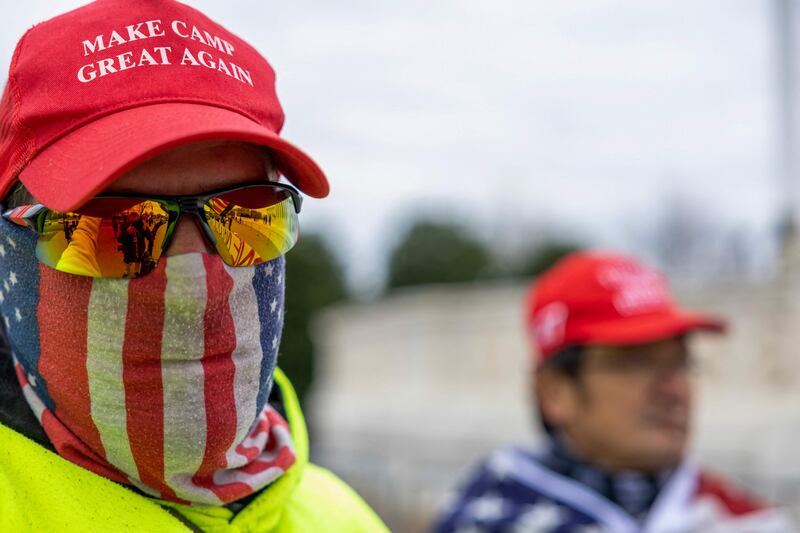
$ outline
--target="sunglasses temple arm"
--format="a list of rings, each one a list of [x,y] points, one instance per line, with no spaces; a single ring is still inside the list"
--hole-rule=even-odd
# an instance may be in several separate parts
[[[29,216],[17,217],[13,216],[13,209],[2,213],[2,218],[18,226],[29,228],[35,231],[37,230],[37,223],[38,213]]]

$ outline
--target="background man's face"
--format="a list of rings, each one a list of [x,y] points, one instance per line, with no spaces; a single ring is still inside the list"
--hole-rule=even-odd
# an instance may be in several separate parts
[[[570,444],[586,459],[612,469],[631,469],[643,471],[654,471],[677,464],[683,456],[688,440],[691,410],[692,390],[689,374],[690,360],[684,337],[676,337],[650,344],[627,347],[590,346],[585,351],[580,373],[574,381],[562,377],[560,388],[564,389],[554,401],[560,402],[557,425],[561,428]]]

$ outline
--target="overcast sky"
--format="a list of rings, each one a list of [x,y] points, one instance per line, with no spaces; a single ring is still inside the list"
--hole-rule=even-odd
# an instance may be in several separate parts
[[[188,2],[257,46],[278,73],[278,91],[288,118],[283,135],[309,152],[327,172],[333,191],[327,200],[306,202],[302,221],[306,228],[325,228],[350,266],[352,280],[363,289],[377,282],[384,253],[407,223],[419,212],[444,212],[479,227],[484,234],[527,232],[544,223],[575,227],[603,246],[628,246],[630,224],[650,218],[665,195],[677,193],[731,222],[762,232],[774,223],[778,192],[775,178],[773,53],[770,2],[749,0],[558,0],[462,0],[458,2],[353,0],[336,2],[237,0],[195,0]],[[60,0],[29,0],[4,11],[0,24],[0,63],[5,73],[16,40],[31,25],[84,2]]]

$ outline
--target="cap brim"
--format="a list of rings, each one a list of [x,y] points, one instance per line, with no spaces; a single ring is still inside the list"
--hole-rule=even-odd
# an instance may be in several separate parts
[[[103,189],[133,167],[165,150],[188,143],[209,140],[227,140],[247,142],[267,147],[273,152],[279,170],[306,195],[319,198],[327,196],[329,189],[328,181],[320,168],[309,156],[262,125],[234,111],[208,105],[189,103],[162,103],[128,109],[103,117],[69,133],[44,149],[20,173],[19,178],[40,202],[55,210],[66,211],[74,209]]]
[[[728,326],[724,320],[704,314],[684,312],[672,312],[632,317],[604,322],[598,322],[582,327],[579,336],[585,339],[581,344],[601,344],[619,346],[624,346],[654,342],[698,330],[719,333],[725,332]]]

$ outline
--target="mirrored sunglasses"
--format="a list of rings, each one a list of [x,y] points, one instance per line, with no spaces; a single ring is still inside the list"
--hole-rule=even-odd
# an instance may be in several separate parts
[[[40,204],[20,206],[4,212],[1,216],[15,224],[33,229],[38,235],[35,254],[41,263],[63,272],[92,277],[133,278],[145,275],[153,270],[169,245],[181,214],[192,214],[201,227],[205,238],[226,264],[236,267],[256,265],[276,258],[286,253],[296,244],[299,232],[298,219],[303,199],[296,189],[287,184],[258,182],[243,184],[195,196],[156,196],[136,194],[113,194],[96,196],[74,212],[54,211]]]

